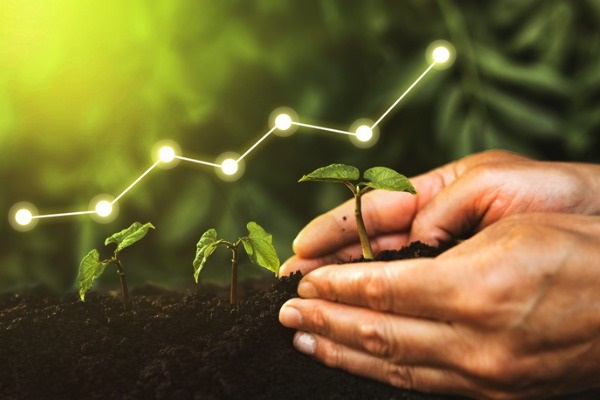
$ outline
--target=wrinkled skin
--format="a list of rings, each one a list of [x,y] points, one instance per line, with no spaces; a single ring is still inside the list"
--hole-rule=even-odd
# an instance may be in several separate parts
[[[507,152],[479,153],[412,179],[420,195],[375,191],[364,196],[363,211],[374,249],[397,248],[417,239],[432,244],[458,238],[466,239],[437,258],[380,263],[336,265],[361,252],[356,233],[348,216],[353,214],[351,201],[311,221],[294,242],[295,255],[282,266],[283,275],[300,269],[305,275],[298,288],[299,298],[288,301],[280,311],[281,324],[298,330],[293,343],[297,349],[331,366],[401,387],[430,392],[454,393],[483,398],[543,398],[567,396],[586,390],[591,399],[600,386],[600,228],[600,168],[593,165],[537,162]]]

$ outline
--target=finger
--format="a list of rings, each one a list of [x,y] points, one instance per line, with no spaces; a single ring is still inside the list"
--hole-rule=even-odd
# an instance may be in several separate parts
[[[446,257],[442,262],[437,259],[427,258],[390,262],[353,263],[342,266],[325,266],[308,273],[301,281],[298,287],[299,296],[306,298],[316,298],[368,308],[379,311],[391,312],[409,316],[431,318],[441,320],[457,320],[465,317],[465,304],[469,304],[469,295],[474,283],[476,272],[471,270],[472,266],[481,264],[475,258],[486,255],[471,255],[467,265],[464,257]]]
[[[404,365],[415,365],[435,367],[452,367],[465,351],[464,338],[457,335],[457,330],[452,324],[438,321],[405,317],[389,313],[376,312],[368,309],[320,300],[308,300],[295,298],[286,302],[280,311],[280,322],[285,326],[322,335],[336,342],[359,351],[393,363],[400,363]]]
[[[362,249],[359,243],[354,243],[343,247],[332,253],[324,256],[313,258],[305,258],[295,255],[284,262],[281,266],[279,272],[279,276],[284,276],[289,275],[294,272],[299,271],[304,275],[321,266],[331,264],[338,264],[351,262],[360,259],[362,253]],[[374,238],[371,242],[372,249],[375,254],[384,249],[397,249],[408,244],[408,234],[396,234],[384,235]]]
[[[479,394],[474,388],[473,383],[455,371],[421,366],[409,366],[390,362],[356,350],[340,344],[325,337],[300,331],[294,337],[294,345],[296,349],[303,353],[313,357],[329,367],[341,369],[352,374],[372,379],[400,388],[425,392],[436,392],[448,394],[458,394],[472,396]]]

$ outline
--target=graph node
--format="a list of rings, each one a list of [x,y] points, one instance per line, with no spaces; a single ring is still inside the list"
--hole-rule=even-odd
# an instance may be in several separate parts
[[[228,182],[232,182],[238,180],[243,174],[245,169],[245,165],[244,161],[239,159],[240,158],[238,154],[233,152],[225,152],[219,156],[216,162],[217,167],[215,167],[215,171],[218,177],[223,180]]]
[[[426,58],[429,63],[434,65],[435,68],[439,70],[448,68],[454,63],[455,59],[455,49],[453,45],[449,42],[444,40],[436,40],[429,45],[426,51]]]
[[[279,107],[273,111],[270,115],[269,121],[270,121],[269,125],[277,129],[273,132],[277,135],[281,137],[286,137],[292,135],[296,131],[297,127],[294,123],[298,121],[298,116],[294,110],[288,107]]]
[[[118,213],[118,204],[112,196],[105,194],[101,194],[96,196],[90,201],[89,205],[90,215],[96,222],[105,223],[111,222],[117,217]]]
[[[350,136],[350,140],[353,145],[359,148],[369,148],[376,144],[379,138],[379,131],[378,127],[374,125],[373,121],[366,119],[359,119],[352,124],[350,131],[354,134]]]
[[[35,217],[38,213],[37,208],[33,204],[26,202],[18,202],[12,206],[9,212],[9,222],[12,227],[16,230],[21,231],[28,231],[34,228],[37,223],[37,219]]]
[[[159,166],[164,169],[169,169],[173,168],[178,164],[179,160],[178,156],[180,155],[181,151],[179,146],[174,140],[165,139],[156,143],[153,147],[152,153],[152,157],[155,162],[158,161],[160,162]]]
[[[33,229],[37,223],[38,219],[82,215],[89,215],[98,222],[105,223],[110,222],[115,219],[118,214],[118,201],[146,176],[158,166],[165,168],[172,168],[182,161],[213,167],[218,177],[223,180],[230,182],[238,180],[244,173],[245,167],[244,159],[273,133],[283,138],[292,135],[299,127],[345,135],[349,136],[350,141],[358,148],[368,148],[377,143],[379,136],[379,130],[378,125],[433,68],[440,69],[449,68],[455,61],[455,48],[450,42],[443,40],[438,40],[431,43],[426,50],[426,57],[429,65],[378,119],[374,122],[368,119],[359,119],[352,124],[349,131],[342,130],[324,126],[302,123],[294,110],[288,107],[279,107],[270,114],[269,121],[270,129],[244,152],[241,156],[233,152],[226,152],[220,155],[215,162],[211,162],[182,156],[180,147],[176,142],[167,139],[157,142],[154,146],[152,152],[153,164],[139,176],[124,190],[116,197],[105,195],[96,196],[90,203],[87,211],[68,212],[40,215],[35,207],[31,203],[21,202],[15,204],[9,211],[9,221],[14,230],[25,231]]]

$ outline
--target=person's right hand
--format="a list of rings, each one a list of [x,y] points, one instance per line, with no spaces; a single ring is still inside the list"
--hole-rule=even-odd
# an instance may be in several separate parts
[[[362,197],[362,212],[374,252],[384,249],[396,249],[417,240],[434,245],[454,239],[466,238],[503,217],[517,213],[532,212],[559,212],[592,215],[600,213],[600,166],[588,164],[541,162],[503,151],[489,151],[469,156],[411,179],[418,192],[416,196],[403,193],[375,190]],[[280,268],[280,276],[299,270],[304,274],[322,265],[344,262],[361,254],[354,218],[354,201],[350,200],[336,208],[314,219],[301,231],[294,242],[295,255]]]

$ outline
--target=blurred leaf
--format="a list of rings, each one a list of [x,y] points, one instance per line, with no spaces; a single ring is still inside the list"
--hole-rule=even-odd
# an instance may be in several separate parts
[[[538,91],[554,93],[565,96],[570,94],[571,86],[569,82],[554,70],[551,66],[539,63],[537,64],[519,65],[513,59],[512,61],[498,51],[492,50],[486,46],[479,46],[477,49],[477,61],[482,71],[482,75],[497,79],[501,81],[512,83],[532,91]]]
[[[488,86],[485,91],[485,99],[488,103],[490,108],[498,112],[506,123],[517,129],[527,131],[531,135],[537,135],[545,137],[559,137],[561,133],[561,123],[560,119],[553,115],[551,111],[545,110],[538,105],[532,103],[524,99],[509,95],[502,91],[492,87]]]

